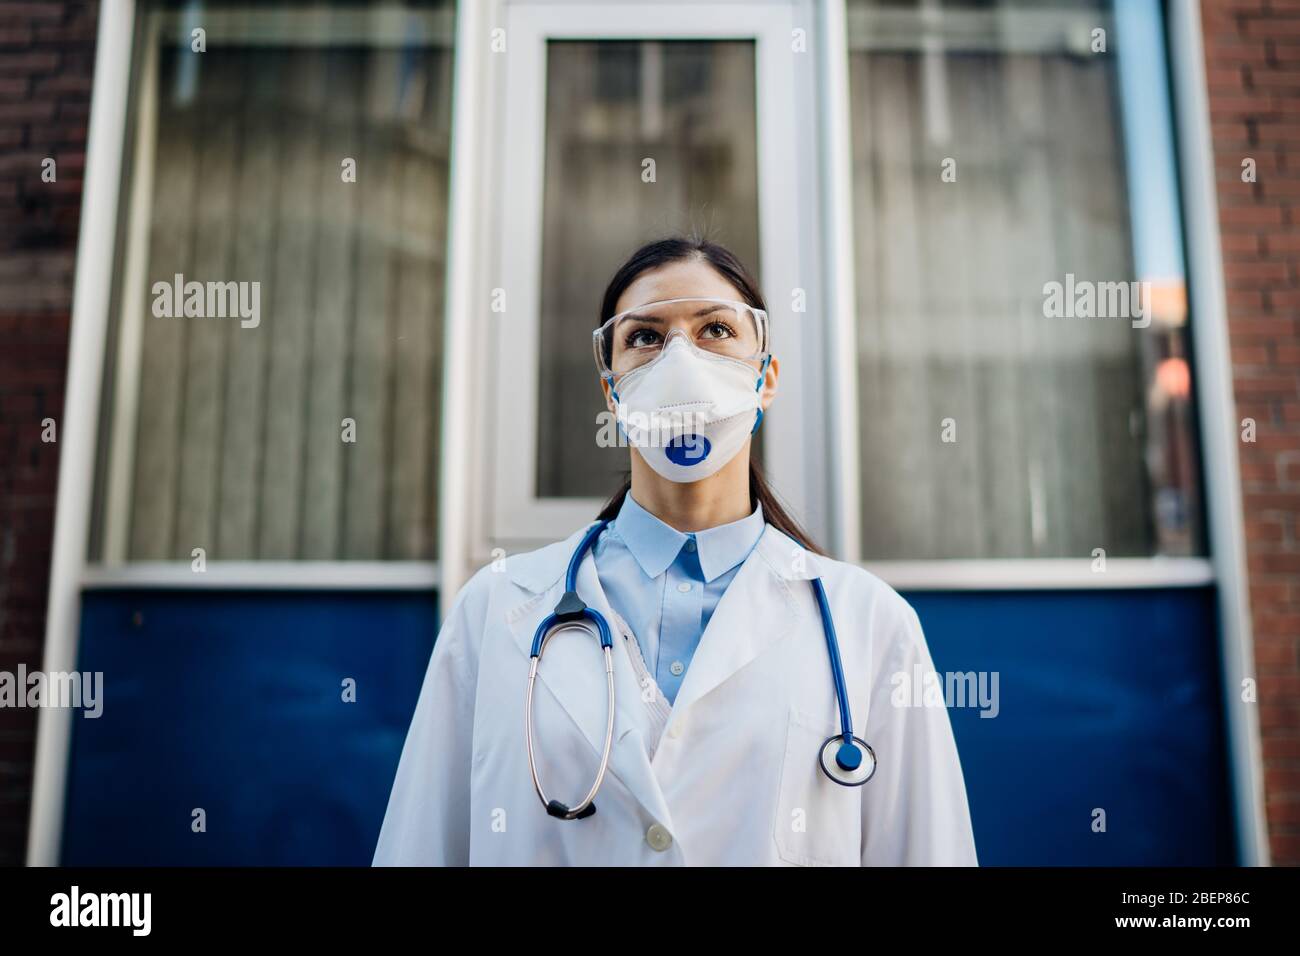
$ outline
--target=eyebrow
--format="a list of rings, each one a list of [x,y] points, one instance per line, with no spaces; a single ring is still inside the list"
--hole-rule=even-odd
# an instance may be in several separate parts
[[[628,321],[636,320],[652,324],[663,324],[665,320],[657,316],[640,314],[633,311],[619,319],[619,324]],[[697,311],[692,317],[697,318],[711,314],[717,311],[734,309],[734,306],[723,303],[711,303]]]

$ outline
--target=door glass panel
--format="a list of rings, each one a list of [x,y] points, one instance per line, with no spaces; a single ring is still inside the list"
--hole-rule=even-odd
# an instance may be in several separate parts
[[[1182,248],[1167,82],[1157,2],[967,2],[850,0],[848,7],[856,269],[863,554],[869,559],[1076,557],[1203,554]]]
[[[547,48],[546,134],[541,279],[537,490],[540,497],[603,497],[611,493],[627,470],[628,450],[597,447],[598,417],[605,409],[589,343],[604,287],[622,260],[640,243],[676,233],[701,233],[730,247],[756,274],[760,268],[756,147],[755,55],[753,41],[549,41]]]

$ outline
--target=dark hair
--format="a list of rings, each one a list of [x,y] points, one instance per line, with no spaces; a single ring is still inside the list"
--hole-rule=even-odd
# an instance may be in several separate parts
[[[766,306],[756,279],[732,252],[719,244],[700,238],[666,238],[640,246],[618,269],[609,283],[602,298],[598,322],[602,323],[616,312],[616,305],[623,292],[643,273],[667,264],[695,259],[706,262],[735,287],[747,304],[766,311]],[[790,516],[764,478],[756,461],[751,457],[749,470],[750,506],[761,505],[765,520],[808,550],[818,554],[825,554],[807,532]],[[617,515],[631,487],[630,476],[605,504],[598,516],[599,520],[613,520]]]

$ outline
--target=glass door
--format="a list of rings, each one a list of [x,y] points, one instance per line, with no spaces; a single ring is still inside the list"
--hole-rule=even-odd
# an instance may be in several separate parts
[[[528,4],[510,6],[504,38],[506,101],[499,230],[501,257],[492,312],[496,414],[494,484],[490,535],[495,543],[524,546],[561,537],[590,519],[627,473],[627,450],[608,442],[612,431],[588,345],[604,286],[621,261],[641,243],[671,234],[702,234],[731,248],[758,274],[766,293],[786,380],[797,381],[802,331],[794,325],[809,296],[808,258],[814,224],[800,191],[813,186],[815,157],[799,149],[798,78],[807,67],[797,35],[794,4]],[[784,466],[800,439],[789,427],[800,420],[801,389],[789,388],[764,426],[762,452],[770,473],[797,509],[807,497],[800,476]]]

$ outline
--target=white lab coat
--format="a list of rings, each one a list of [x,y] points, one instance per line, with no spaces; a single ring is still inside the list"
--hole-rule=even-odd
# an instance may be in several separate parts
[[[889,587],[861,568],[813,555],[769,524],[719,602],[671,708],[649,676],[626,624],[609,608],[589,553],[579,568],[578,591],[614,628],[616,719],[609,769],[590,818],[563,822],[547,815],[532,786],[525,749],[525,694],[533,632],[563,594],[565,568],[582,534],[479,571],[454,601],[436,641],[402,754],[373,861],[377,865],[971,865],[977,863],[963,775],[945,708],[891,705],[892,675],[933,669],[916,612]],[[575,806],[591,785],[607,726],[603,660],[595,638],[563,632],[547,642],[534,701],[539,773],[549,796]],[[840,728],[826,644],[810,577],[822,576],[835,620],[856,734],[872,746],[879,762],[875,776],[859,788],[836,786],[818,768],[819,747]]]

